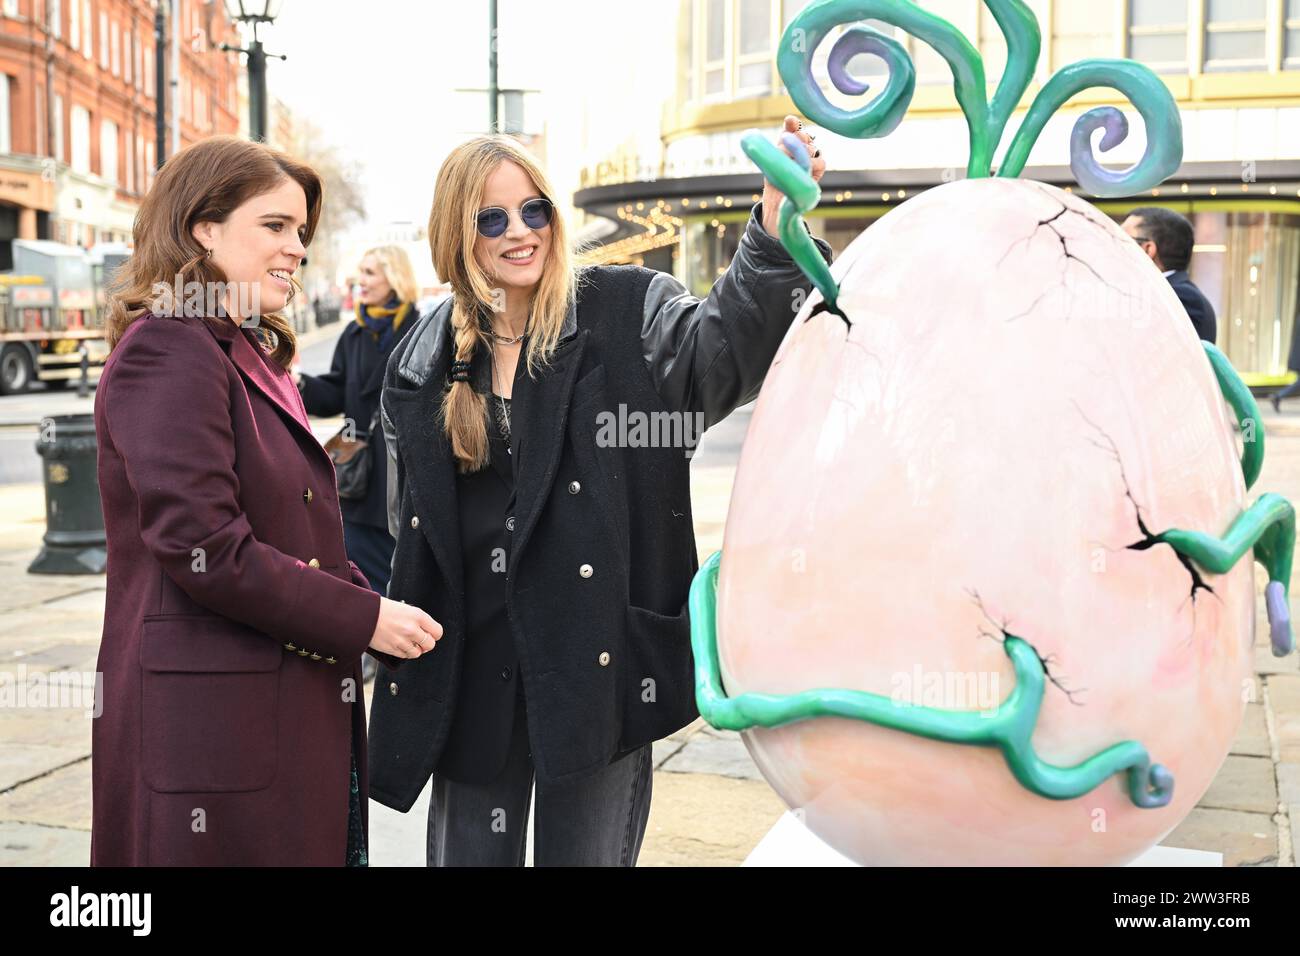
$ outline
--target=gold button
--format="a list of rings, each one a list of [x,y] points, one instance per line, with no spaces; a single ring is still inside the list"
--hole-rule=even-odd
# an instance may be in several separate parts
[[[601,666],[607,666],[610,662],[611,657],[608,651],[602,651],[599,656],[598,660]]]
[[[589,564],[584,564],[580,566],[579,572],[581,577],[585,578],[589,578],[593,575],[594,571],[593,567]]]
[[[313,652],[310,656],[313,661],[320,661],[323,657],[317,653]]]
[[[291,642],[287,642],[283,645],[286,650],[291,652],[297,650],[296,646]]]
[[[419,520],[418,515],[413,515],[410,522],[412,529],[417,529],[419,525]]]
[[[333,664],[337,663],[337,659],[336,659],[331,656],[324,659],[327,664]]]
[[[313,557],[308,561],[308,565],[313,568],[320,568],[320,563],[318,559]]]
[[[303,496],[305,502],[310,503],[313,499],[313,491],[309,488],[304,491]]]
[[[389,686],[390,695],[395,696],[398,694],[398,684],[395,682],[391,682]]]
[[[311,652],[306,649],[299,649],[297,652],[300,657],[304,657],[308,656]]]

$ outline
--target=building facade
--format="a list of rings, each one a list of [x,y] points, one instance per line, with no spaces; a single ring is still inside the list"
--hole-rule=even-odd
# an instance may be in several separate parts
[[[150,0],[0,0],[0,270],[10,239],[19,238],[47,239],[88,248],[103,242],[129,242],[135,213],[154,176],[156,132],[155,3]],[[175,80],[175,91],[167,90],[167,120],[176,122],[180,147],[211,135],[238,132],[238,54],[220,52],[220,43],[239,39],[221,3],[175,0],[169,29],[177,30],[178,68],[173,68],[171,38],[167,44],[168,72]]]
[[[1219,343],[1252,385],[1277,385],[1295,378],[1287,366],[1300,294],[1300,0],[1029,0],[1043,31],[1042,51],[1034,80],[1008,125],[1004,146],[1043,83],[1064,65],[1089,57],[1126,57],[1146,63],[1164,80],[1179,106],[1185,137],[1184,165],[1160,189],[1096,205],[1118,219],[1136,205],[1166,205],[1190,216],[1198,237],[1190,272],[1219,312]],[[657,155],[620,155],[585,171],[576,204],[617,224],[600,254],[610,261],[637,261],[673,272],[700,295],[731,261],[749,205],[758,198],[761,180],[738,146],[749,127],[775,134],[784,115],[796,111],[776,69],[776,50],[784,31],[808,0],[679,0],[676,89],[661,118],[661,146]],[[965,174],[968,129],[954,96],[950,68],[929,46],[884,24],[866,22],[900,41],[916,65],[917,85],[908,115],[889,137],[857,141],[819,130],[829,163],[821,206],[807,219],[839,251],[882,214],[918,192]],[[1081,112],[1106,103],[1132,109],[1115,90],[1097,89],[1078,95],[1050,121],[1030,156],[1024,176],[1078,190],[1068,166],[1070,131]],[[1007,56],[1002,34],[981,0],[927,0],[923,7],[955,24],[981,53],[990,82],[998,80]],[[813,73],[833,104],[853,108],[863,105],[831,88],[825,69],[829,39],[813,57]],[[1143,142],[1140,119],[1130,140],[1106,155],[1106,165],[1127,166],[1140,157]],[[885,74],[882,62],[865,56],[850,62],[850,72],[879,90]]]

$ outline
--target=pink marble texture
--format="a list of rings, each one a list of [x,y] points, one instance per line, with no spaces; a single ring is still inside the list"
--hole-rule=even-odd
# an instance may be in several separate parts
[[[1187,316],[1163,277],[1120,228],[1089,204],[1054,187],[1023,180],[982,179],[953,182],[909,200],[859,236],[833,267],[851,328],[830,312],[807,318],[821,298],[815,294],[792,325],[764,386],[744,445],[725,533],[719,588],[719,648],[726,691],[788,693],[822,687],[857,689],[948,709],[987,710],[1011,693],[1015,675],[1000,643],[1001,629],[1027,640],[1048,662],[1051,676],[1032,743],[1043,760],[1068,766],[1126,738],[1138,741],[1176,776],[1174,800],[1162,810],[1134,807],[1119,775],[1079,798],[1059,801],[1036,796],[1016,782],[997,749],[938,742],[854,720],[823,718],[744,733],[745,743],[768,781],[819,837],[863,864],[1105,865],[1126,863],[1163,839],[1202,797],[1230,747],[1252,690],[1253,568],[1249,556],[1193,594],[1192,575],[1168,545],[1129,549],[1144,538],[1137,515],[1152,534],[1177,527],[1222,534],[1247,500],[1229,412]]]

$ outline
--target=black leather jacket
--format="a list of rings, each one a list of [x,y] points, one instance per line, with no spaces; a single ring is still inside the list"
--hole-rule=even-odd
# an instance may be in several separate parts
[[[681,445],[604,441],[597,423],[608,415],[686,416],[697,433],[753,398],[811,285],[776,239],[765,232],[756,206],[729,269],[703,300],[690,295],[674,277],[631,266],[596,266],[587,273],[548,366],[534,375],[516,374],[511,414],[516,488],[506,575],[506,602],[538,780],[577,778],[689,723],[696,716],[686,599],[697,561],[691,513],[689,459]],[[380,673],[371,714],[371,797],[400,810],[408,809],[435,768],[447,741],[469,660],[465,584],[456,473],[438,410],[451,361],[450,302],[417,325],[389,361],[380,409],[390,460],[389,520],[396,542],[389,596],[420,606],[445,627],[435,651]]]

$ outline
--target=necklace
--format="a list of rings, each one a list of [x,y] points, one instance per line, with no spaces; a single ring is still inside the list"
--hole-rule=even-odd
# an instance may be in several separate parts
[[[496,408],[496,419],[498,428],[502,437],[506,443],[508,455],[513,453],[510,446],[511,430],[511,421],[510,414],[506,399],[498,393],[493,396],[497,399]],[[492,363],[493,375],[495,380],[497,373],[497,366],[495,358],[495,349],[490,347],[490,355]]]
[[[497,343],[503,345],[513,345],[521,342],[527,330],[512,338],[500,335],[489,327],[486,331],[489,336]]]

